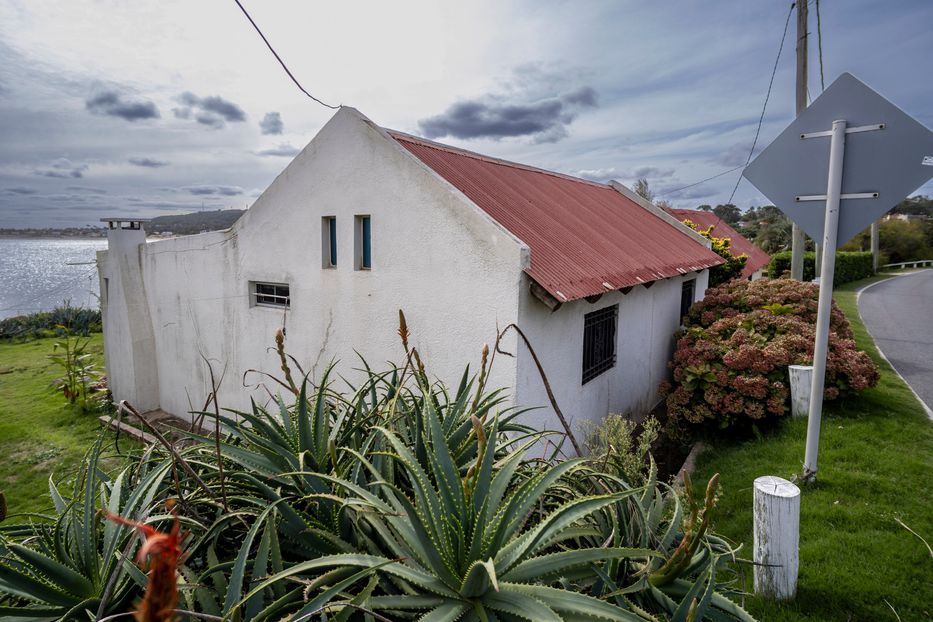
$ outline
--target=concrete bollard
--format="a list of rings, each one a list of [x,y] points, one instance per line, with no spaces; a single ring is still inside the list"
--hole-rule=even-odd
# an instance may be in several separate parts
[[[813,371],[813,367],[809,365],[789,365],[789,377],[791,392],[792,406],[791,411],[793,417],[808,417]]]
[[[765,476],[754,479],[754,518],[753,533],[754,589],[756,594],[776,600],[788,600],[795,598],[799,561],[799,530],[800,490],[796,485],[782,478],[774,476]]]

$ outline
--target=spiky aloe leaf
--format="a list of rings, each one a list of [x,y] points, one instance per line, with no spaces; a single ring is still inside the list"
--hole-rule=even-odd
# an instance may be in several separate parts
[[[577,592],[547,586],[502,582],[501,586],[503,595],[508,595],[512,593],[528,596],[537,599],[562,616],[563,620],[607,620],[617,622],[645,622],[641,617],[605,601]]]
[[[573,568],[618,559],[642,559],[662,556],[659,552],[650,549],[634,548],[591,548],[593,549],[570,550],[544,555],[532,557],[518,564],[503,574],[502,579],[506,581],[524,583],[557,577]]]

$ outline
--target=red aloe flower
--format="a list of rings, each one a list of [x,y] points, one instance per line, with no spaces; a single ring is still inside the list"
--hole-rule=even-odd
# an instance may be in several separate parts
[[[173,622],[178,619],[175,613],[178,601],[177,586],[177,569],[182,553],[180,543],[180,528],[177,514],[173,511],[175,518],[171,531],[167,533],[161,532],[148,525],[104,511],[105,518],[117,523],[133,527],[146,538],[137,555],[137,563],[143,564],[149,556],[149,570],[147,587],[142,600],[138,603],[134,614],[137,622]]]

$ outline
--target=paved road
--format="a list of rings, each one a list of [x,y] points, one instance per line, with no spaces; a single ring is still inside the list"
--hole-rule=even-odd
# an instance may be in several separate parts
[[[929,409],[933,409],[933,270],[925,270],[889,279],[863,290],[859,297],[858,306],[862,319],[880,349],[891,363],[910,385]]]

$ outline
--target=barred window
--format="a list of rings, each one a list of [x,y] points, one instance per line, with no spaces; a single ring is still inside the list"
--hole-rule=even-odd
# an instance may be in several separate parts
[[[274,283],[256,282],[252,284],[252,301],[254,305],[263,306],[270,306],[290,308],[289,284]]]
[[[682,320],[687,314],[695,299],[695,294],[696,280],[694,279],[682,282],[682,287],[680,307],[680,319]]]
[[[583,362],[582,369],[582,383],[585,384],[615,365],[616,357],[616,333],[618,310],[618,304],[586,314],[584,318]]]

